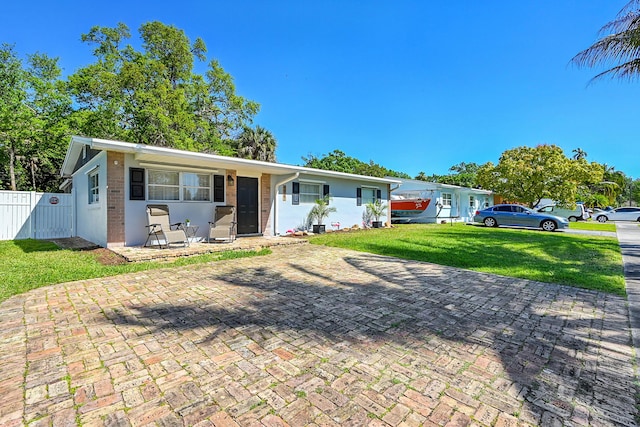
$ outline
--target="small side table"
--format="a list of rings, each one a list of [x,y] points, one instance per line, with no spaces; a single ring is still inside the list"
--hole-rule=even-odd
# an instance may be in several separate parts
[[[190,243],[196,241],[197,235],[198,229],[199,231],[199,226],[195,225],[187,225],[183,224],[179,227],[183,229],[186,235],[189,242]]]

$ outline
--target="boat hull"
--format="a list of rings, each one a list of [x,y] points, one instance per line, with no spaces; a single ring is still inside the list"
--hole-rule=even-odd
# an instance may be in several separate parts
[[[391,200],[391,218],[398,217],[416,217],[424,214],[426,210],[430,203],[431,199],[409,199]]]

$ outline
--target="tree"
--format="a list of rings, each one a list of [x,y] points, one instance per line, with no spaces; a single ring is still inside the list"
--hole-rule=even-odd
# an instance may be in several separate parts
[[[571,151],[575,154],[571,157],[575,160],[579,160],[584,159],[587,157],[587,153],[583,150],[581,148],[577,148]]]
[[[469,163],[461,162],[461,163],[454,165],[449,168],[450,174],[442,175],[438,175],[434,174],[427,177],[424,172],[420,172],[415,178],[417,180],[421,180],[429,182],[434,182],[473,188],[478,186],[477,181],[477,172],[481,166],[473,162]]]
[[[606,76],[616,78],[631,80],[640,76],[640,0],[631,0],[618,14],[615,19],[604,26],[600,29],[601,38],[588,48],[578,53],[570,62],[580,67],[594,67],[600,64],[610,68],[596,75],[591,81],[594,81]]]
[[[349,173],[353,173],[367,176],[382,177],[386,176],[410,179],[411,178],[408,174],[388,169],[371,161],[367,163],[347,155],[342,151],[336,149],[330,153],[320,157],[311,154],[307,157],[302,157],[305,167]]]
[[[277,142],[271,132],[259,126],[254,129],[247,126],[244,128],[237,141],[237,156],[243,158],[271,162],[275,162],[276,160],[275,152]]]
[[[121,22],[114,28],[96,26],[81,37],[83,41],[95,47],[93,52],[97,62],[80,69],[69,77],[69,86],[78,109],[76,116],[80,132],[97,137],[204,152],[216,152],[227,155],[234,152],[234,139],[259,111],[259,105],[236,94],[233,79],[216,60],[210,61],[205,76],[193,72],[195,60],[206,61],[206,45],[199,37],[193,44],[181,29],[158,22],[150,22],[142,25],[139,32],[142,43],[142,51],[124,43],[130,38],[129,28]]]
[[[503,152],[496,166],[490,162],[481,166],[478,172],[478,182],[484,188],[490,189],[509,201],[524,203],[533,208],[544,198],[549,198],[561,203],[574,204],[580,187],[602,181],[602,166],[596,163],[588,164],[585,159],[575,160],[567,158],[558,146],[544,144],[534,148],[526,147],[520,147]]]
[[[640,179],[636,179],[631,183],[630,190],[630,195],[631,201],[635,203],[636,206],[640,205]]]
[[[41,54],[28,55],[26,68],[11,46],[3,43],[0,47],[0,157],[2,158],[3,186],[12,190],[36,190],[43,191],[56,189],[58,174],[64,155],[60,142],[68,134],[67,119],[72,104],[59,79],[60,73],[56,58],[51,58]]]

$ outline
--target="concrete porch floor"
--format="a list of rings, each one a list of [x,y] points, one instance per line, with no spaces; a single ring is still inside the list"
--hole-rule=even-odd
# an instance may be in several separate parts
[[[309,243],[305,239],[293,237],[275,237],[254,236],[250,237],[241,237],[230,243],[218,243],[192,242],[187,248],[180,245],[172,245],[168,248],[135,246],[117,247],[109,247],[108,249],[124,258],[129,262],[139,262],[155,260],[166,261],[180,257],[234,250],[259,250],[269,247],[296,245],[303,245]],[[91,250],[101,247],[94,243],[79,237],[52,239],[49,240],[62,248],[76,250]]]
[[[189,246],[185,247],[174,244],[167,248],[161,248],[157,246],[149,247],[138,246],[116,247],[109,247],[110,250],[120,255],[130,262],[137,262],[155,260],[170,260],[180,257],[234,250],[259,250],[269,247],[307,244],[308,242],[304,239],[288,237],[270,237],[256,236],[254,237],[242,237],[238,238],[231,243],[220,243],[192,242]]]

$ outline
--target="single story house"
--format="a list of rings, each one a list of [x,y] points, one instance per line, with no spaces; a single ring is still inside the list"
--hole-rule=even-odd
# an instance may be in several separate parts
[[[117,141],[75,136],[71,140],[60,174],[67,179],[64,185],[74,196],[74,218],[76,235],[105,247],[143,245],[148,237],[146,209],[147,204],[165,204],[169,206],[171,222],[184,222],[188,218],[192,225],[198,225],[197,237],[202,237],[208,234],[208,222],[212,221],[215,205],[236,205],[237,237],[256,235],[277,236],[305,226],[308,214],[316,200],[328,194],[336,211],[330,215],[326,222],[327,229],[362,225],[366,204],[379,199],[389,202],[390,186],[398,184],[396,179],[370,177],[282,164],[258,161]],[[383,222],[389,222],[389,212]]]
[[[476,210],[494,205],[493,193],[488,190],[470,188],[447,184],[428,182],[419,180],[399,179],[399,185],[392,187],[392,197],[419,194],[424,198],[429,198],[431,201],[424,213],[418,218],[414,218],[410,222],[434,223],[443,221],[450,222],[472,222]]]

